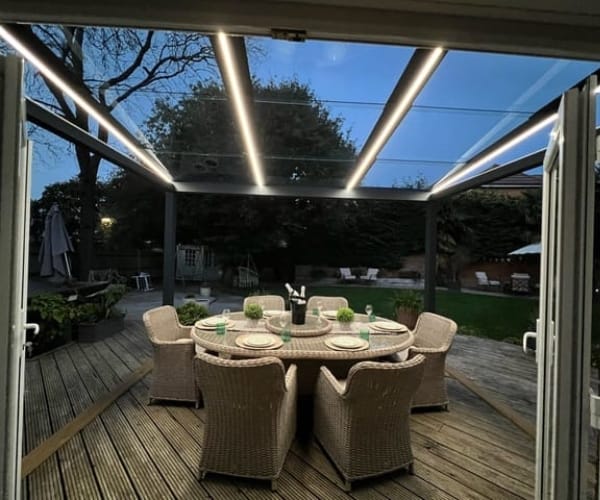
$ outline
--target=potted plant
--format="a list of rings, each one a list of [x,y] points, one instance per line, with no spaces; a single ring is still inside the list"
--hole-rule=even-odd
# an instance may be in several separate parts
[[[27,311],[27,321],[40,324],[40,334],[31,337],[31,349],[28,354],[39,354],[47,351],[66,343],[70,341],[72,337],[72,324],[75,317],[75,310],[68,300],[60,294],[50,293],[44,293],[33,297],[30,299]]]
[[[126,293],[126,286],[113,284],[87,298],[85,302],[79,304],[76,308],[76,316],[78,323],[78,333],[77,337],[79,342],[92,342],[112,335],[120,331],[124,328],[124,322],[125,312],[115,306]]]
[[[195,294],[191,293],[189,293],[185,295],[183,299],[184,304],[191,303],[195,303],[196,301],[196,299]]]
[[[343,328],[349,328],[350,323],[354,320],[354,312],[352,308],[346,307],[342,307],[337,310],[336,318]]]
[[[211,288],[208,282],[202,282],[200,288],[200,293],[201,297],[210,297],[211,295]]]
[[[263,311],[262,307],[258,304],[254,303],[251,303],[245,306],[244,313],[245,317],[249,319],[251,327],[256,327],[258,322],[263,316]]]
[[[414,329],[419,314],[423,311],[423,298],[421,293],[413,290],[404,290],[406,291],[397,292],[393,298],[393,304],[394,314],[397,322],[405,325],[410,329]]]
[[[180,323],[185,326],[193,326],[196,322],[209,316],[209,312],[206,306],[199,304],[195,302],[188,302],[181,306],[176,309]]]

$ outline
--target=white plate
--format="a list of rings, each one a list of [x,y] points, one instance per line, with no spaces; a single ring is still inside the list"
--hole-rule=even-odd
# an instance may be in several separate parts
[[[336,319],[337,317],[337,310],[324,310],[323,312],[322,310],[322,315],[327,318],[332,319]]]
[[[226,320],[221,316],[214,316],[212,317],[206,318],[201,320],[200,322],[202,326],[212,327],[216,327],[219,323],[223,322]]]
[[[369,342],[365,340],[354,337],[340,336],[336,337],[332,337],[325,340],[325,344],[330,348],[336,350],[343,351],[347,351],[351,352],[364,350],[369,348]],[[341,340],[340,342],[340,338],[343,339],[349,338],[353,341]]]
[[[407,326],[391,321],[376,321],[369,324],[369,328],[370,327],[381,330],[388,331],[407,331]]]
[[[212,321],[208,322],[204,322],[207,320],[201,320],[196,323],[196,326],[200,328],[207,329],[216,329],[219,323],[223,323],[225,321],[221,318],[218,319],[218,320],[214,322]],[[236,326],[235,322],[231,320],[229,320],[224,324],[228,328],[232,328]],[[214,318],[206,318],[211,320]]]
[[[254,335],[249,335],[244,339],[243,343],[251,347],[267,347],[273,344],[275,340],[272,335],[268,334],[252,334]]]
[[[263,312],[263,316],[266,317],[278,316],[284,313],[286,311],[278,310],[264,310]]]
[[[360,347],[365,344],[362,339],[354,337],[348,336],[337,336],[331,338],[330,341],[335,346],[344,348],[349,349],[355,349]]]
[[[240,347],[251,350],[259,350],[278,349],[283,345],[283,341],[278,337],[274,335],[268,334],[243,334],[235,337],[235,344]],[[271,341],[264,345],[254,345],[254,342],[250,341],[252,343],[247,343],[247,339],[251,337],[257,337],[255,336],[264,337],[270,337]],[[263,341],[258,343],[263,344]]]

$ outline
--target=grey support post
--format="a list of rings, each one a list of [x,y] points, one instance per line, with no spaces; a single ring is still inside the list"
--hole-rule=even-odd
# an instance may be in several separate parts
[[[438,201],[428,201],[426,207],[425,262],[424,297],[424,305],[425,311],[435,312],[436,307],[435,303],[436,285],[437,249],[437,217],[439,206]]]
[[[176,196],[175,192],[167,191],[165,195],[164,240],[163,265],[163,305],[174,305],[176,253]]]

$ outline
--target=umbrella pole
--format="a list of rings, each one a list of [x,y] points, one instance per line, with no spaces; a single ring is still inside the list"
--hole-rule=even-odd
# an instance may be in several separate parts
[[[72,276],[71,274],[71,270],[68,256],[66,252],[62,255],[64,255],[65,265],[66,272],[67,274],[67,278],[69,278],[69,280]]]

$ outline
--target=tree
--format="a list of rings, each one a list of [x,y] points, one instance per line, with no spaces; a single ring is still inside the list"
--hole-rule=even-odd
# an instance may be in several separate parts
[[[163,86],[177,78],[181,86],[193,76],[194,82],[214,57],[208,38],[194,33],[163,32],[118,28],[19,25],[14,27],[27,42],[43,55],[49,65],[64,66],[79,91],[91,96],[110,112],[114,112],[120,105],[141,91]],[[78,179],[80,200],[79,227],[79,276],[86,276],[92,262],[94,243],[94,233],[98,222],[96,206],[98,195],[97,180],[101,157],[76,144],[75,151],[80,172]],[[108,142],[109,134],[105,129],[96,125],[85,110],[69,99],[64,93],[41,75],[40,78],[44,85],[31,88],[39,100],[52,107],[67,119],[86,131],[93,133],[103,142]]]
[[[254,81],[256,130],[270,183],[296,183],[345,180],[357,154],[354,145],[344,130],[342,119],[331,115],[306,84],[293,80],[264,84]],[[213,195],[179,195],[178,210],[179,241],[201,240],[212,245],[218,251],[229,254],[232,265],[243,260],[247,252],[268,255],[270,260],[289,261],[295,242],[306,236],[307,221],[324,222],[333,217],[329,204],[299,199],[236,198]],[[169,166],[177,179],[222,182],[252,182],[244,157],[234,118],[222,86],[215,82],[200,82],[193,87],[192,92],[176,103],[158,101],[148,125],[149,135],[163,162]],[[316,159],[333,161],[320,163]]]

